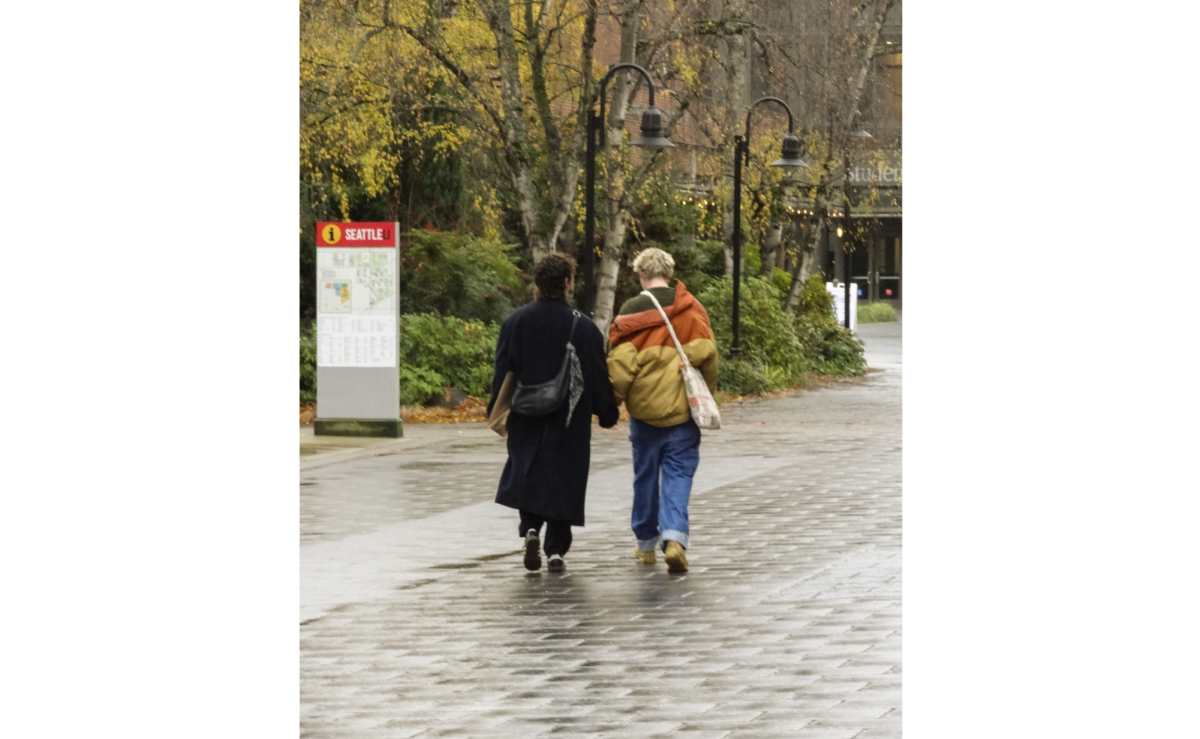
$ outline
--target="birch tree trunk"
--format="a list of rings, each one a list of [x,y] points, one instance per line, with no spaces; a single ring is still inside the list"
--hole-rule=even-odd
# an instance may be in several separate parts
[[[529,54],[531,86],[546,140],[547,149],[546,170],[549,193],[551,226],[545,245],[549,251],[557,251],[564,227],[574,210],[575,198],[587,129],[588,114],[592,107],[593,83],[591,73],[596,37],[595,33],[598,11],[598,0],[587,0],[584,21],[584,29],[581,41],[579,69],[586,71],[582,76],[576,115],[577,123],[570,141],[565,142],[552,111],[546,71],[546,59],[552,31],[543,36],[542,27],[546,17],[552,12],[554,0],[545,0],[536,19],[533,14],[534,3],[525,4],[526,42]]]
[[[529,243],[533,260],[535,264],[550,251],[545,236],[539,232],[541,214],[535,190],[525,118],[525,101],[510,4],[507,0],[479,0],[479,5],[487,19],[496,41],[499,64],[503,118],[503,134],[508,143],[509,159],[517,202]]]
[[[761,264],[758,276],[767,279],[772,277],[782,240],[785,221],[782,217],[776,217],[768,227],[760,250]]]
[[[812,267],[815,262],[816,251],[824,236],[827,226],[827,220],[823,217],[817,222],[817,227],[812,229],[806,242],[800,252],[796,267],[792,273],[792,282],[785,305],[785,312],[789,315],[794,315],[799,305],[800,298],[805,284],[812,273]],[[818,207],[824,207],[825,203],[818,200]]]
[[[863,40],[853,76],[848,80],[849,84],[847,99],[848,104],[842,107],[842,126],[847,129],[852,125],[868,75],[872,69],[876,50],[882,29],[894,0],[882,0],[875,3],[875,13],[863,35]]]
[[[616,283],[624,250],[628,201],[623,173],[618,161],[628,104],[634,88],[633,71],[618,73],[612,80],[612,94],[605,129],[606,150],[609,154],[606,172],[607,201],[605,212],[605,231],[599,272],[596,276],[597,291],[593,319],[605,336],[614,315]],[[626,0],[621,7],[621,63],[633,62],[638,38],[640,2],[636,0]]]
[[[501,94],[496,97],[485,78],[476,77],[454,59],[454,55],[439,36],[427,26],[411,26],[390,16],[387,2],[383,7],[382,25],[369,32],[360,43],[360,48],[384,29],[398,30],[416,41],[442,65],[485,112],[508,168],[508,178],[535,263],[553,250],[573,209],[586,132],[587,113],[592,105],[592,70],[599,0],[586,0],[580,52],[580,91],[575,130],[569,142],[565,142],[553,113],[547,78],[549,65],[561,66],[561,59],[554,57],[561,45],[562,27],[546,28],[563,0],[547,0],[517,7],[525,12],[523,29],[514,29],[511,0],[475,0],[496,42]],[[541,180],[530,144],[521,57],[522,49],[528,58],[532,96],[547,143],[546,178]],[[518,31],[523,38],[520,47],[516,41]]]

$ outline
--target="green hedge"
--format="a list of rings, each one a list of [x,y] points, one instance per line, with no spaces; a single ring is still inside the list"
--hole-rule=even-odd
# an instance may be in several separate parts
[[[838,325],[833,310],[833,297],[825,287],[823,275],[817,273],[810,276],[801,293],[800,304],[793,321],[793,328],[803,347],[805,356],[816,373],[843,376],[859,376],[866,371],[866,363],[863,355],[864,345],[850,331]]]
[[[402,315],[400,344],[401,360],[400,378],[401,402],[406,405],[421,405],[444,387],[460,387],[470,395],[489,400],[495,350],[499,332],[499,324],[428,314]]]
[[[797,314],[794,323],[794,330],[804,348],[804,352],[813,371],[819,374],[845,376],[859,376],[866,371],[863,343],[851,332],[832,321],[825,321],[806,314]]]
[[[719,389],[737,393],[758,393],[792,386],[801,382],[809,367],[804,355],[804,349],[783,310],[784,294],[768,281],[755,277],[745,278],[740,291],[740,341],[743,355],[734,361],[727,352],[732,343],[732,278],[724,277],[696,296],[708,313],[716,341],[721,351],[721,367]]]
[[[401,275],[401,311],[406,314],[436,313],[440,315],[493,323],[502,322],[515,307],[525,303],[533,296],[517,267],[517,247],[465,234],[413,230],[410,234],[410,242],[403,251]]]
[[[302,327],[300,335],[300,403],[313,402],[316,398],[316,368],[317,344],[315,332]]]
[[[726,392],[756,394],[791,387],[802,382],[806,372],[844,376],[859,376],[866,370],[862,343],[850,332],[838,326],[834,318],[832,296],[827,292],[821,274],[812,274],[801,294],[799,309],[794,317],[788,317],[782,308],[785,294],[778,285],[786,282],[776,273],[771,281],[755,277],[745,278],[740,293],[740,335],[743,355],[735,359],[727,353],[731,344],[732,280],[726,277],[714,281],[697,297],[709,313],[714,335],[721,350],[721,366],[717,388]]]

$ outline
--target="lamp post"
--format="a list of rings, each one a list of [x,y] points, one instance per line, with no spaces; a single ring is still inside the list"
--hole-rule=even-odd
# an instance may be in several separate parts
[[[849,330],[851,326],[851,252],[847,247],[851,239],[851,225],[850,204],[848,193],[850,178],[850,158],[848,147],[844,153],[843,199],[845,237],[842,243],[844,254],[843,266],[844,290],[844,327]]]
[[[748,163],[750,150],[751,115],[755,107],[766,102],[778,103],[786,110],[788,117],[788,133],[783,140],[781,157],[769,166],[800,168],[808,168],[808,164],[800,158],[801,142],[794,133],[793,116],[789,106],[781,99],[774,97],[764,97],[752,104],[746,114],[746,129],[745,136],[735,136],[734,188],[733,199],[733,297],[732,320],[732,344],[730,348],[730,354],[735,357],[741,353],[740,338],[740,308],[741,248],[742,233],[741,224],[741,191],[743,158]]]
[[[649,106],[642,114],[641,136],[631,141],[631,145],[657,151],[675,145],[662,136],[662,112],[654,104],[654,85],[648,72],[637,64],[623,63],[612,67],[602,79],[599,88],[599,116],[589,107],[586,150],[585,223],[584,248],[581,267],[584,279],[584,300],[583,311],[589,315],[594,314],[596,289],[594,271],[595,252],[594,237],[594,212],[596,137],[603,134],[607,83],[618,70],[633,69],[642,74],[648,84]]]
[[[843,153],[844,159],[843,188],[843,218],[845,237],[842,243],[842,247],[844,254],[843,273],[844,283],[844,328],[851,329],[851,252],[847,247],[853,238],[851,208],[849,197],[850,177],[850,142],[854,139],[868,139],[872,136],[862,128],[848,135]],[[852,122],[852,129],[857,125],[857,114]],[[839,228],[839,237],[842,236],[842,228]]]

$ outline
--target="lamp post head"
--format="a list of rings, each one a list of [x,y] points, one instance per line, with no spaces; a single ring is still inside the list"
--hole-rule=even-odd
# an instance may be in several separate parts
[[[793,133],[789,133],[783,141],[781,158],[771,163],[770,166],[807,169],[810,166],[800,157],[801,147],[801,143],[799,138]]]
[[[655,150],[674,147],[675,145],[662,136],[663,131],[662,118],[662,111],[654,106],[650,106],[643,112],[641,128],[641,136],[630,142],[632,146]]]

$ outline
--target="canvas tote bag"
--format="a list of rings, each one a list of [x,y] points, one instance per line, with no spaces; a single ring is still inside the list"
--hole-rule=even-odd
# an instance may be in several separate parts
[[[511,401],[516,383],[516,374],[510,371],[506,375],[490,415],[487,421],[487,427],[502,437],[507,438],[506,422],[511,408]]]
[[[684,381],[686,394],[692,418],[700,428],[712,430],[720,428],[720,417],[718,408],[700,372],[691,366],[665,312],[655,297],[648,291],[644,291],[640,294],[648,296],[658,310],[664,321],[682,361],[681,373]]]

